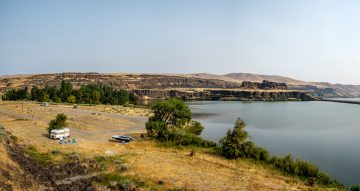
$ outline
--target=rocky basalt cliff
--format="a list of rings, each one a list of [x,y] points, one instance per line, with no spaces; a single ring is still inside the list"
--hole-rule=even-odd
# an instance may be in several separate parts
[[[254,82],[246,81],[242,82],[242,88],[253,89],[259,89],[272,90],[270,89],[277,90],[287,90],[288,88],[287,84],[285,83],[281,83],[273,82],[265,80],[262,82]]]
[[[0,78],[0,94],[10,89],[15,89],[27,86],[29,89],[34,85],[42,88],[47,85],[52,86],[59,86],[62,80],[66,80],[72,83],[75,88],[79,88],[81,85],[97,83],[110,86],[116,89],[125,89],[133,92],[141,97],[148,97],[153,99],[158,98],[176,97],[191,100],[264,100],[268,101],[301,100],[313,100],[305,91],[295,90],[289,92],[288,87],[285,83],[270,82],[265,80],[262,82],[249,82],[247,81],[242,83],[226,81],[217,79],[207,79],[178,75],[137,74],[111,74],[89,73],[60,73],[58,74],[46,74],[30,75],[6,78],[6,77]]]
[[[130,91],[141,97],[147,97],[151,99],[161,99],[172,98],[174,97],[186,100],[221,100],[244,101],[284,101],[295,100],[308,101],[315,99],[306,92],[302,91],[264,91],[252,90],[230,89],[223,89],[221,90],[217,89],[195,90],[167,90],[145,89],[139,89]]]
[[[10,88],[18,88],[26,86],[30,88],[34,85],[41,87],[48,85],[53,86],[51,85],[59,86],[62,80],[70,81],[76,88],[84,84],[99,83],[111,86],[116,89],[153,89],[176,88],[242,88],[240,83],[211,79],[204,79],[191,77],[163,75],[147,74],[110,74],[88,73],[61,73],[59,74],[42,74],[23,77],[5,78],[0,79],[0,92]]]

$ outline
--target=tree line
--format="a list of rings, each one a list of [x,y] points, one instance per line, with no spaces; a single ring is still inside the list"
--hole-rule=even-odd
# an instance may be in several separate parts
[[[2,96],[2,100],[30,100],[43,102],[47,102],[52,101],[58,103],[67,103],[90,104],[100,104],[123,105],[129,103],[136,104],[138,100],[137,96],[132,93],[125,90],[117,90],[112,88],[112,87],[100,84],[93,84],[83,85],[78,89],[73,88],[73,86],[70,82],[63,80],[61,83],[60,87],[54,86],[50,86],[46,85],[43,89],[36,86],[32,86],[30,90],[26,87],[19,89],[12,89],[8,91]]]

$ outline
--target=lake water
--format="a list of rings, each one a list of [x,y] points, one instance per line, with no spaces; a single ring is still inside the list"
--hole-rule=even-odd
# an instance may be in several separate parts
[[[216,102],[206,101],[188,103],[194,115],[194,119],[201,122],[205,128],[202,135],[205,139],[216,141],[223,137],[228,129],[232,128],[237,117],[241,117],[247,124],[246,128],[255,143],[260,146],[267,148],[271,154],[282,156],[290,154],[294,157],[309,161],[317,165],[319,168],[347,186],[360,183],[360,105],[328,102],[320,102],[316,101],[308,102],[230,102],[218,101]]]

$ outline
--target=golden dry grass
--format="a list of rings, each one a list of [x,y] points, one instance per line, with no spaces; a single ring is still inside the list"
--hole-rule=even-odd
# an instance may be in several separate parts
[[[4,183],[12,186],[12,190],[17,191],[25,190],[24,189],[24,185],[27,185],[27,183],[31,183],[32,187],[26,187],[27,190],[31,190],[36,191],[40,189],[39,185],[37,185],[36,181],[33,180],[32,177],[25,173],[23,171],[19,166],[17,163],[16,163],[10,158],[4,145],[0,143],[0,181]],[[0,185],[0,190],[4,189]]]
[[[130,168],[126,175],[140,178],[155,184],[159,181],[163,181],[166,188],[179,188],[183,187],[198,190],[309,190],[310,188],[302,181],[298,179],[285,176],[269,167],[246,160],[231,161],[223,158],[200,151],[193,157],[189,156],[190,148],[185,148],[181,149],[177,148],[159,146],[157,143],[150,140],[139,140],[126,145],[122,145],[116,142],[110,142],[108,139],[114,134],[118,134],[144,132],[144,122],[147,117],[126,116],[119,114],[100,111],[103,106],[86,106],[75,109],[70,106],[58,106],[42,107],[35,103],[31,102],[25,102],[23,108],[20,102],[0,102],[0,124],[13,134],[19,138],[22,144],[33,145],[41,152],[49,152],[54,150],[58,150],[65,153],[76,152],[87,157],[93,157],[97,155],[104,155],[106,151],[111,151],[124,157]],[[57,142],[46,137],[48,121],[54,117],[59,112],[67,113],[72,136],[78,140],[78,144],[70,144],[62,145]],[[320,190],[323,188],[317,187],[311,187],[312,190]]]

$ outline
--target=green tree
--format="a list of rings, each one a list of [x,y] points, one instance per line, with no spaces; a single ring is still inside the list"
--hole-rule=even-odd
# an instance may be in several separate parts
[[[114,97],[116,101],[117,104],[122,105],[123,105],[129,102],[129,93],[127,91],[123,90],[119,90],[114,92]]]
[[[66,127],[67,123],[66,124],[67,117],[66,115],[62,113],[63,114],[58,114],[55,119],[54,119],[50,121],[48,129],[49,133],[50,133],[51,130],[56,129],[60,129]]]
[[[49,99],[52,99],[50,100],[55,101],[55,98],[59,96],[57,95],[58,91],[56,87],[54,86],[50,86],[46,85],[44,89],[45,92],[49,95]]]
[[[28,93],[28,89],[27,87],[23,87],[25,88],[17,89],[18,90],[13,89],[6,91],[4,95],[2,97],[3,100],[25,100],[29,98],[31,96]]]
[[[36,100],[42,102],[48,102],[49,100],[49,95],[42,89],[41,88],[38,92],[38,95],[36,96],[38,96]]]
[[[101,97],[100,92],[98,91],[92,91],[90,101],[91,104],[99,104],[100,102],[99,101]]]
[[[60,90],[60,96],[63,102],[66,102],[68,97],[72,94],[73,88],[71,83],[67,81],[63,80],[61,83],[61,86],[59,92]]]
[[[31,100],[35,101],[36,100],[38,99],[39,89],[37,86],[32,86],[30,96]]]
[[[170,126],[176,128],[180,128],[184,126],[186,124],[190,122],[191,118],[191,112],[187,105],[182,101],[174,98],[164,101],[160,101],[151,106],[153,111],[154,111],[154,115],[150,117],[146,125],[147,132],[150,134],[158,133],[163,131],[167,131]]]
[[[71,95],[67,98],[67,102],[70,103],[76,103],[76,99],[74,95]]]
[[[60,103],[61,102],[61,98],[57,97],[55,97],[54,100],[56,103]]]
[[[252,142],[247,142],[248,134],[244,129],[246,126],[246,124],[242,119],[238,118],[236,122],[232,131],[229,129],[226,134],[226,136],[220,140],[221,149],[222,153],[225,157],[230,158],[245,157],[246,153],[246,149],[247,150],[251,149],[253,144],[250,143]]]

